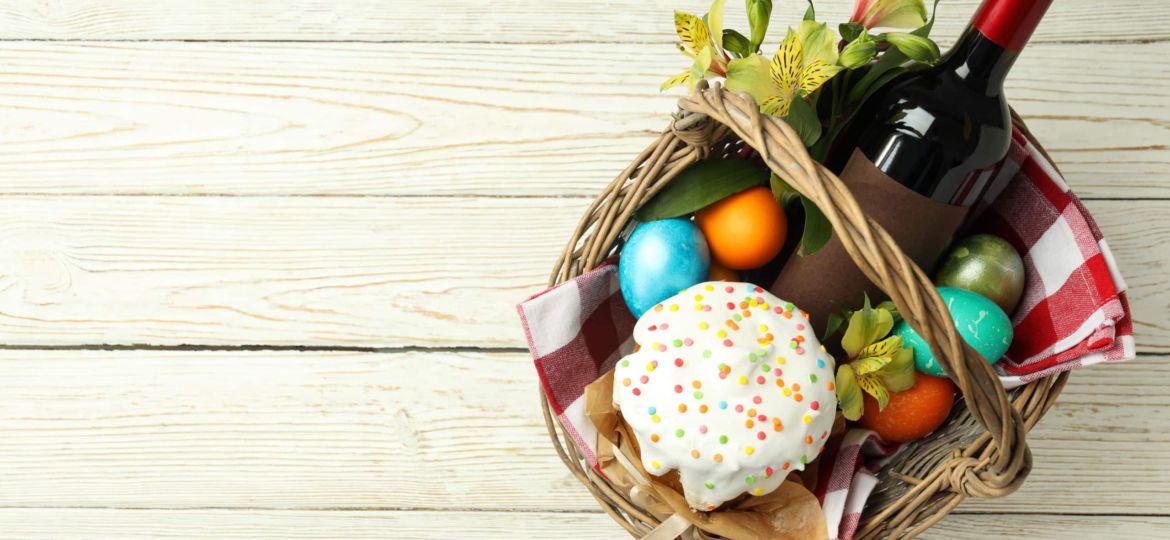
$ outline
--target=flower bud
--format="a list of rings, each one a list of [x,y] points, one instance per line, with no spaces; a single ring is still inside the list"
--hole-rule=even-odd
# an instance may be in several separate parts
[[[873,39],[866,35],[862,35],[857,39],[849,43],[841,53],[838,62],[841,66],[849,69],[853,69],[864,65],[874,58],[877,51],[876,44]]]
[[[918,62],[929,64],[933,64],[940,58],[940,52],[938,46],[930,39],[908,33],[892,32],[885,35],[885,40],[896,48],[908,57]]]
[[[771,0],[746,0],[746,5],[749,23],[751,30],[751,52],[755,52],[763,41],[767,31],[773,6]]]

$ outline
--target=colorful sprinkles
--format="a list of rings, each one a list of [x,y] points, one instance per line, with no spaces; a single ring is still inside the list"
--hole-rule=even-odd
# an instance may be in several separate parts
[[[694,484],[684,483],[684,490],[691,507],[710,510],[741,494],[763,495],[775,489],[786,476],[775,471],[789,471],[795,462],[798,469],[822,451],[834,415],[821,413],[835,410],[834,364],[806,323],[808,317],[792,304],[781,301],[751,284],[706,283],[691,287],[647,312],[635,329],[636,352],[621,360],[616,369],[615,401],[625,410],[645,411],[643,415],[625,415],[641,444],[643,463],[655,476],[678,468]],[[788,384],[782,377],[805,384]],[[787,423],[799,429],[785,429]]]

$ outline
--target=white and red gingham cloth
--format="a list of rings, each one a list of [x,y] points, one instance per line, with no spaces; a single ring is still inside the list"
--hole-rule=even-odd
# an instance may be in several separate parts
[[[1127,360],[1135,355],[1132,322],[1125,294],[1125,284],[1108,247],[1091,216],[1040,151],[1016,129],[1008,158],[994,171],[993,185],[1006,186],[992,204],[982,212],[972,232],[988,232],[1009,240],[1023,256],[1027,273],[1026,291],[1013,319],[1015,338],[1005,360],[998,364],[1004,386],[1011,388],[1056,373],[1092,364]],[[597,432],[584,415],[583,389],[632,350],[632,332],[635,321],[620,295],[616,258],[587,274],[532,297],[517,307],[545,394],[566,431],[596,468]],[[825,460],[834,466],[823,468],[820,496],[832,539],[851,540],[868,496],[877,482],[875,474],[898,448],[883,442],[872,431],[853,429],[846,433],[839,447],[827,449]]]

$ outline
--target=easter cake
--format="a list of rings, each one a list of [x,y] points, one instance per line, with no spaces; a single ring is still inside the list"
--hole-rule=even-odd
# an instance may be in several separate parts
[[[711,282],[696,284],[647,310],[634,327],[637,350],[617,363],[613,400],[636,436],[644,469],[657,477],[676,469],[689,506],[707,512],[743,494],[764,495],[778,488],[790,471],[801,470],[821,453],[833,427],[837,407],[833,358],[821,347],[804,313],[759,287],[745,283]]]

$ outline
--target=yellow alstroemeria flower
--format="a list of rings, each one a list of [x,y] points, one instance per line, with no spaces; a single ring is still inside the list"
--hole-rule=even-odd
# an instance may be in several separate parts
[[[838,64],[837,35],[824,24],[813,21],[804,21],[794,30],[790,28],[782,44],[770,63],[757,55],[731,61],[728,67],[727,88],[734,92],[746,91],[755,98],[764,114],[783,117],[787,115],[793,101],[816,91],[827,81],[845,68]]]
[[[851,316],[849,326],[842,340],[842,346],[850,361],[839,366],[836,381],[839,406],[848,420],[857,420],[863,413],[863,392],[876,398],[879,409],[884,409],[888,403],[890,393],[903,391],[915,386],[915,368],[913,360],[913,348],[905,345],[901,336],[887,336],[893,326],[894,320],[890,311],[881,307],[871,308],[867,299],[864,307]]]
[[[715,0],[712,4],[705,23],[702,18],[685,12],[675,11],[674,20],[679,41],[676,45],[682,53],[694,60],[691,68],[669,78],[661,86],[661,91],[686,83],[692,92],[697,82],[711,74],[725,76],[729,58],[722,48],[722,25],[724,0]]]

